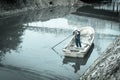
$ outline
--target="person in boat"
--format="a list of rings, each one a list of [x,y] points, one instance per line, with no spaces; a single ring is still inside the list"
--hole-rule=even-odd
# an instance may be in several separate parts
[[[81,47],[80,35],[80,31],[76,30],[73,32],[73,35],[75,35],[75,42],[77,47]]]

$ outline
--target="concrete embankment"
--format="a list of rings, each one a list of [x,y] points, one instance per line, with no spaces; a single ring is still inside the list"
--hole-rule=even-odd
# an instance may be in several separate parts
[[[103,52],[105,54],[101,56],[89,67],[89,68],[80,78],[80,80],[120,80],[120,75],[119,77],[120,73],[120,36],[118,36],[116,40],[111,44],[109,45],[107,49]]]

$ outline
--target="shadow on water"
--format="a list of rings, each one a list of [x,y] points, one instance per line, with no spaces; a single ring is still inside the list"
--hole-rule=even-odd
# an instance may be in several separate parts
[[[8,52],[10,53],[12,50],[17,50],[18,46],[19,48],[20,43],[22,43],[22,39],[21,36],[23,35],[26,28],[23,26],[24,18],[25,20],[25,15],[19,15],[15,14],[17,15],[6,16],[4,17],[0,17],[0,55],[4,54]]]
[[[120,2],[114,1],[116,2],[109,2],[106,4],[102,4],[102,3],[98,5],[99,4],[95,5],[94,4],[92,5],[87,5],[79,7],[76,11],[77,12],[73,12],[73,14],[77,15],[84,16],[92,17],[101,19],[106,20],[114,21],[119,22],[120,20],[118,17],[120,17],[120,12],[119,14],[120,8],[120,4],[119,6]]]
[[[64,76],[59,75],[55,75],[54,73],[49,71],[43,72],[33,70],[24,68],[17,67],[9,65],[6,65],[0,64],[0,68],[1,72],[0,73],[0,79],[5,80],[14,80],[12,79],[17,80],[64,80],[62,79],[67,80],[73,80]],[[2,72],[4,73],[1,73]],[[5,77],[6,76],[8,77]]]
[[[19,22],[19,24],[23,24],[33,22],[40,21],[44,22],[42,21],[49,21],[47,20],[58,18],[63,17],[71,13],[71,12],[75,12],[76,10],[76,8],[69,6],[55,6],[57,7],[46,8],[38,10],[28,10],[27,12],[23,12],[22,14],[22,12],[18,14],[6,16],[1,17],[0,15],[0,20],[2,20],[2,22],[0,22],[0,26],[2,24],[3,26],[3,24],[8,22],[9,25],[10,23],[10,25],[14,23],[13,19],[14,20],[16,20],[16,23]]]
[[[6,26],[6,24],[3,25],[5,26],[0,26],[0,55],[6,54],[8,51],[9,53],[13,50],[17,50],[17,49],[22,41],[21,35],[22,36],[23,35],[25,28],[24,29],[22,25],[18,25],[13,27],[14,26]]]
[[[88,59],[90,56],[94,48],[94,42],[91,46],[91,47],[88,52],[85,56],[86,57],[80,58],[76,58],[68,57],[64,57],[63,62],[63,64],[75,63],[72,65],[71,65],[74,69],[74,73],[77,73],[78,70],[80,70],[80,66],[83,65],[85,65],[87,63]]]

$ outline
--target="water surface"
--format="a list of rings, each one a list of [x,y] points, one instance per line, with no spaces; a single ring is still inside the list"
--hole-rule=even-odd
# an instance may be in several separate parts
[[[78,80],[79,78],[87,69],[94,61],[94,60],[98,58],[108,46],[108,45],[114,41],[116,37],[120,34],[120,24],[116,22],[112,21],[110,21],[94,18],[69,14],[62,17],[50,19],[45,21],[41,21],[41,20],[26,22],[18,25],[6,26],[7,24],[1,27],[0,36],[0,42],[1,40],[0,47],[0,79],[5,80],[11,79],[12,80]],[[73,33],[71,32],[76,28],[84,27],[86,26],[90,26],[94,28],[95,30],[95,38],[94,43],[91,49],[89,54],[84,58],[77,59],[75,58],[65,58],[62,50],[69,41],[70,41],[71,37],[64,39]],[[55,45],[54,49],[51,48]],[[59,44],[57,43],[62,42]],[[62,40],[66,39],[65,40],[65,41]],[[9,76],[7,77],[4,76]]]

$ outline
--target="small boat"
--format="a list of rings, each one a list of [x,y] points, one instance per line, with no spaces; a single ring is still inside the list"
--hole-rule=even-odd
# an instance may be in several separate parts
[[[94,48],[94,42],[91,46],[91,47],[88,52],[85,56],[86,57],[81,58],[73,57],[67,57],[65,56],[63,60],[63,64],[74,64],[69,66],[71,66],[75,69],[74,70],[75,73],[80,70],[80,67],[86,65],[87,62]]]
[[[91,27],[83,27],[77,30],[81,31],[80,32],[80,36],[81,44],[82,47],[76,47],[75,42],[75,35],[73,35],[71,40],[70,41],[65,47],[63,50],[63,51],[65,55],[65,56],[70,57],[84,57],[86,55],[90,48],[94,40],[94,36],[95,32],[93,28]]]

